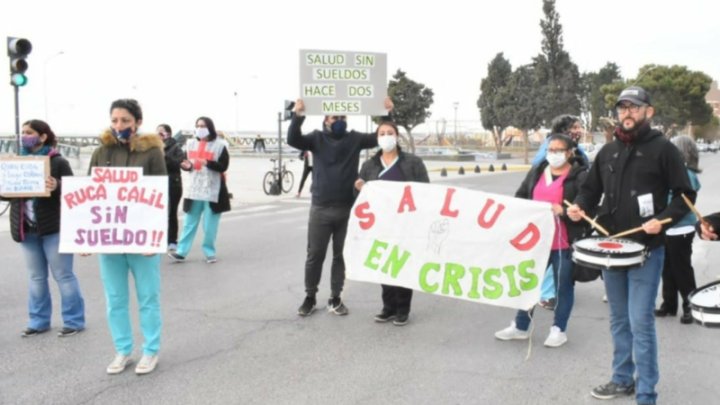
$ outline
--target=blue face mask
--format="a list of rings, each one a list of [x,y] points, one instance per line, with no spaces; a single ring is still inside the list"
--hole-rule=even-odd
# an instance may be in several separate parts
[[[347,122],[343,120],[337,120],[331,124],[331,132],[336,135],[341,135],[345,133],[346,131],[347,126]]]
[[[115,131],[117,130],[113,129],[112,130],[113,135],[117,137],[118,139],[127,140],[131,135],[132,133],[132,129],[133,128],[129,127],[125,129],[120,131]]]

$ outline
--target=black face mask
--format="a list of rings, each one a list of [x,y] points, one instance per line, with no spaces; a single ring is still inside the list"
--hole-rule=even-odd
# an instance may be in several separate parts
[[[343,120],[338,120],[334,122],[333,122],[330,127],[331,131],[334,135],[341,135],[345,134],[347,127],[347,122]]]

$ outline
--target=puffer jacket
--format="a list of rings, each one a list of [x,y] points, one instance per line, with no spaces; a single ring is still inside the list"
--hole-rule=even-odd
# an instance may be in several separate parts
[[[119,142],[109,129],[100,136],[101,145],[93,153],[89,164],[88,175],[93,167],[142,167],[144,175],[167,175],[167,170],[164,157],[164,144],[162,138],[155,134],[134,135],[130,138],[130,142],[126,144]]]

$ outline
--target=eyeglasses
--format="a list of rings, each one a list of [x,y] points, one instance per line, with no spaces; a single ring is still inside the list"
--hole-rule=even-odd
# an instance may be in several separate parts
[[[641,106],[633,104],[621,104],[616,107],[616,111],[620,114],[621,113],[625,113],[629,111],[633,113],[637,113],[640,110]]]
[[[550,153],[562,153],[567,152],[568,149],[548,149],[547,152]]]

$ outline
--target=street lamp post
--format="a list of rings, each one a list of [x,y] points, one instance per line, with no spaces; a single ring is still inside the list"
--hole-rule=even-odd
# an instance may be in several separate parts
[[[56,57],[64,54],[64,51],[60,51],[56,53],[45,59],[43,67],[43,82],[44,102],[45,118],[46,122],[49,122],[48,107],[48,101],[47,78],[47,66],[50,60]]]
[[[457,146],[457,111],[459,104],[457,101],[453,103],[454,111],[454,146]]]

